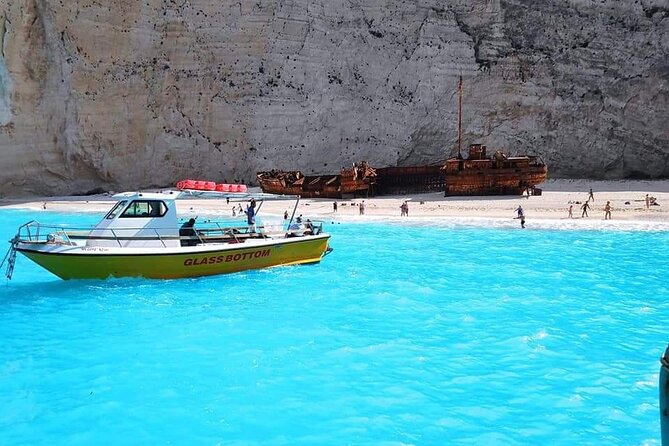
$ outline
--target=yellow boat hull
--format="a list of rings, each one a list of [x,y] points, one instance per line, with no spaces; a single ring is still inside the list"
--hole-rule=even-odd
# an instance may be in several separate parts
[[[199,251],[162,253],[158,252],[125,254],[75,250],[65,251],[43,250],[38,247],[18,247],[17,250],[34,262],[62,279],[102,279],[110,277],[140,277],[160,279],[169,279],[224,274],[283,265],[307,264],[319,262],[328,248],[328,237],[286,239],[285,243],[273,244],[264,246],[214,247]]]

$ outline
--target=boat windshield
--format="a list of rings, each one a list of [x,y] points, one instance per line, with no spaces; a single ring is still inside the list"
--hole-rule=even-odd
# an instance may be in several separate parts
[[[105,219],[114,219],[120,212],[124,208],[127,203],[127,201],[123,200],[125,201],[120,201],[109,211],[105,217]]]
[[[123,213],[119,218],[131,218],[160,217],[164,216],[167,211],[167,207],[163,201],[156,201],[134,200]]]

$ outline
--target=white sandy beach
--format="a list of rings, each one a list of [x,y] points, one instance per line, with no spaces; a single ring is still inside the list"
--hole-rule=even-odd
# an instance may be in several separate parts
[[[297,212],[306,218],[331,221],[423,221],[462,224],[505,226],[518,226],[514,211],[520,204],[525,212],[528,227],[556,227],[601,228],[605,227],[669,229],[669,181],[601,181],[579,180],[550,180],[540,185],[543,195],[526,197],[509,196],[465,197],[444,197],[442,193],[417,194],[364,198],[366,211],[364,216],[359,215],[359,204],[364,200],[360,198],[345,200],[321,199],[301,199]],[[106,212],[114,202],[108,194],[82,197],[40,197],[25,199],[0,199],[0,207],[46,211],[59,212]],[[202,217],[231,216],[234,203],[226,204],[224,200],[184,200],[180,202],[179,214],[183,217],[198,215]],[[264,204],[260,214],[281,216],[285,210],[292,211],[293,201],[272,201]],[[594,201],[590,202],[589,218],[581,218],[581,204],[587,200],[590,187],[594,193]],[[605,222],[603,207],[608,200],[612,203],[612,220]],[[409,205],[409,217],[400,217],[400,204],[406,200]],[[647,208],[645,202],[646,193],[656,198],[658,205]],[[568,207],[573,204],[573,219],[568,219]],[[338,201],[338,213],[333,211],[333,201]],[[259,192],[260,188],[251,188]]]

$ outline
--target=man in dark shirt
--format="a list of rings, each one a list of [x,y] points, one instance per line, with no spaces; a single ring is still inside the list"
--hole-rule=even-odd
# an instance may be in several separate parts
[[[183,224],[179,230],[179,236],[182,237],[197,237],[194,227],[196,220],[195,218],[191,218]],[[193,239],[182,239],[180,241],[182,246],[194,246],[197,244],[197,240]]]

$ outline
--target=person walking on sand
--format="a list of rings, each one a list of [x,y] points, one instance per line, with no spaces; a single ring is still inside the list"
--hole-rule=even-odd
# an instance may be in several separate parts
[[[649,209],[650,203],[650,201],[649,194],[646,194],[645,199],[645,204],[647,209]]]
[[[359,215],[364,215],[365,213],[365,204],[364,199],[359,205]]]
[[[405,201],[404,204],[404,208],[405,216],[409,217],[408,216],[409,210],[409,206],[407,201]]]
[[[573,212],[573,205],[570,205],[568,209],[568,218],[572,219],[573,217],[572,210]]]
[[[333,212],[335,212],[336,213],[338,209],[338,205],[336,201],[334,201],[333,204]]]
[[[523,207],[519,205],[517,209],[515,211],[517,214],[517,218],[520,219],[521,227],[521,228],[525,228],[525,219],[524,212],[522,208]]]
[[[610,219],[611,219],[611,208],[610,201],[607,201],[607,202],[604,208],[605,214],[605,220]]]
[[[591,200],[594,202],[594,197],[592,188],[589,189],[589,194],[588,201]]]
[[[587,201],[581,206],[582,212],[581,218],[585,217],[589,217],[588,216],[587,210],[591,207],[589,205],[589,201]]]

